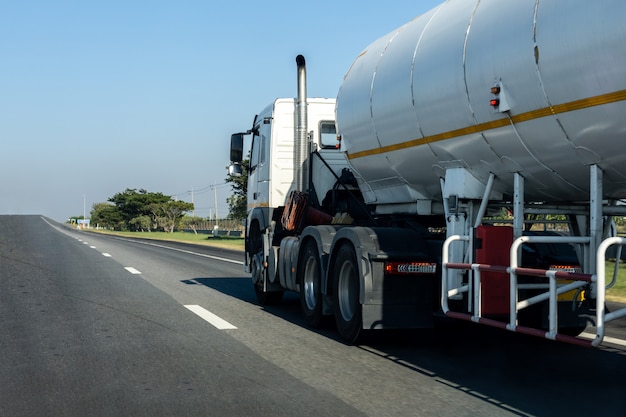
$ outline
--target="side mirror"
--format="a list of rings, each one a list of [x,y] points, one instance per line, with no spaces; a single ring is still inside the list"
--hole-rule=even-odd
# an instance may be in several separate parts
[[[232,163],[240,165],[243,159],[243,153],[244,133],[237,133],[232,135],[231,136],[230,159]],[[230,173],[230,167],[229,170]]]
[[[242,165],[239,163],[232,163],[228,168],[228,175],[231,176],[238,177],[243,175]]]

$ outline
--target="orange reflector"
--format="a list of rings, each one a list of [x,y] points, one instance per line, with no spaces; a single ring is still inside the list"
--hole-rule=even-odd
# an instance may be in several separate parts
[[[491,88],[491,93],[494,94],[499,94],[501,90],[500,86],[494,86],[492,87]]]
[[[436,271],[436,263],[420,262],[385,262],[385,273],[390,274],[434,274]]]

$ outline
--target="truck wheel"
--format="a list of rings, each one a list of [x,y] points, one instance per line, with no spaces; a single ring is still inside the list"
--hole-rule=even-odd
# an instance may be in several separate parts
[[[359,269],[355,252],[351,244],[344,244],[339,249],[333,271],[333,301],[335,318],[338,330],[342,338],[351,344],[356,341],[362,329],[362,306],[359,301],[360,285]]]
[[[280,303],[283,295],[283,291],[265,291],[265,282],[267,279],[267,271],[263,264],[263,239],[260,230],[256,227],[252,227],[250,236],[251,250],[251,268],[253,284],[257,301],[261,305],[275,305]]]
[[[300,259],[300,264],[298,268],[298,279],[300,294],[300,302],[305,321],[308,325],[315,328],[319,327],[322,320],[322,305],[321,282],[321,276],[322,270],[317,246],[314,240],[310,240],[304,245]]]

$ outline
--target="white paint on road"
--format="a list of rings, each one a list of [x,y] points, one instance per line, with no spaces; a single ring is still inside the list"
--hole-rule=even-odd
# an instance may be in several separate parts
[[[218,329],[222,330],[227,329],[238,329],[234,326],[221,318],[198,305],[185,305],[185,307],[203,319],[211,324]]]
[[[124,268],[132,274],[141,274],[141,272],[136,269],[132,267],[126,267]]]
[[[111,257],[113,256],[108,253],[102,253],[103,256],[107,257]]]
[[[141,244],[175,251],[216,260],[232,263],[240,265],[243,265],[243,261],[235,260],[222,257],[214,256],[177,248],[167,246],[148,242],[138,241],[131,239],[126,238],[114,237],[119,240],[129,241],[137,244]]]
[[[603,339],[602,344],[607,343],[613,344],[626,347],[626,341],[621,339],[616,338],[607,336],[604,336]],[[596,338],[596,334],[588,333],[589,332],[585,332],[580,334],[580,337],[592,340]]]

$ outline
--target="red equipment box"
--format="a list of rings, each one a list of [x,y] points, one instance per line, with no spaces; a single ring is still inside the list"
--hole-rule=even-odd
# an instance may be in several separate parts
[[[499,226],[481,225],[476,228],[474,248],[475,248],[475,262],[481,264],[505,266],[510,265],[510,250],[513,240],[513,231],[512,227],[506,226]],[[498,272],[486,271],[481,273],[481,312],[483,316],[500,316],[509,314],[510,286],[510,282],[509,275]]]

